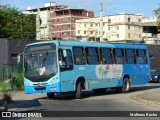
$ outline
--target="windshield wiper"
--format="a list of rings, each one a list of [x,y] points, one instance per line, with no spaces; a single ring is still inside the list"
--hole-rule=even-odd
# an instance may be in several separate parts
[[[45,56],[42,61],[41,67],[43,67],[45,62],[46,62],[47,57],[48,55],[48,51],[46,51]]]
[[[31,60],[31,64],[35,65],[34,64],[34,62],[32,54],[33,55],[30,51],[30,55],[29,53]]]

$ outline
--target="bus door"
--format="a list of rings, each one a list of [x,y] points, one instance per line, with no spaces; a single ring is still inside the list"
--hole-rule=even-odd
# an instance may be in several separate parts
[[[73,91],[74,89],[74,77],[73,64],[72,53],[70,49],[68,48],[62,48],[64,49],[59,49],[59,62],[60,74],[61,88],[61,92]]]

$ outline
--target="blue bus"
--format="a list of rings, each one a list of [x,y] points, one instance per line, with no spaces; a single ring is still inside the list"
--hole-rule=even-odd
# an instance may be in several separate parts
[[[124,44],[107,43],[89,42],[82,42],[72,41],[59,40],[55,41],[51,41],[39,42],[31,44],[26,45],[23,55],[24,81],[25,94],[43,93],[47,93],[47,98],[54,98],[55,93],[74,92],[77,99],[82,98],[82,91],[87,90],[92,90],[96,93],[104,93],[106,90],[106,88],[113,88],[120,92],[124,93],[129,92],[131,86],[136,85],[145,84],[149,82],[150,78],[150,62],[149,57],[148,50],[146,45]]]

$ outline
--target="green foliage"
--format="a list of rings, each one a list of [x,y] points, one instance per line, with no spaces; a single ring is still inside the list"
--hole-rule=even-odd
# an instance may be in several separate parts
[[[35,39],[36,35],[36,15],[31,14],[31,15],[24,14],[16,8],[14,7],[10,7],[10,5],[1,5],[0,3],[0,38],[4,38],[19,39]]]
[[[10,89],[11,91],[10,85],[11,84],[7,81],[2,82],[4,81],[0,81],[0,91],[5,92],[9,91]]]
[[[18,73],[16,76],[15,80],[14,83],[15,81],[14,85],[16,88],[16,90],[22,90],[23,88],[23,74],[22,73]]]

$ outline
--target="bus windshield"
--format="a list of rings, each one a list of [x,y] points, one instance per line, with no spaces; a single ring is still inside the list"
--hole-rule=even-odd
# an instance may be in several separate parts
[[[45,44],[43,45],[38,45],[30,46],[25,49],[24,62],[24,73],[25,77],[32,78],[36,78],[38,79],[42,77],[46,77],[49,78],[57,73],[57,67],[56,46],[51,44]]]

